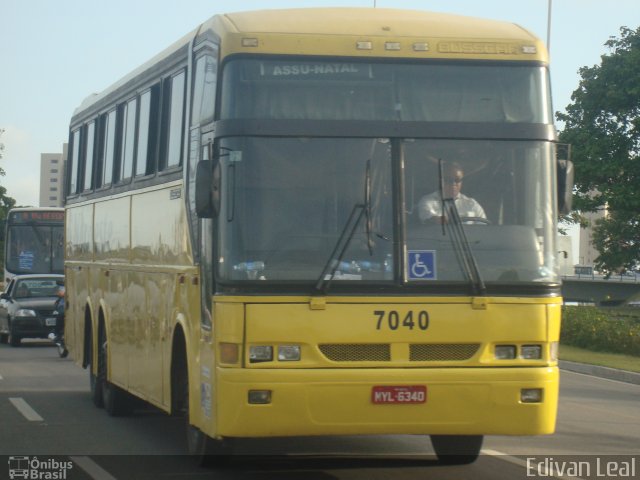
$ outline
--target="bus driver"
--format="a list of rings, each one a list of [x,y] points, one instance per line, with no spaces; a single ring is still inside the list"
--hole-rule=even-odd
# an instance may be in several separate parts
[[[482,219],[486,220],[486,215],[483,208],[476,200],[461,193],[462,182],[464,177],[464,171],[460,164],[456,162],[450,162],[443,165],[443,198],[448,199],[453,198],[457,209],[461,218],[467,220],[473,221],[474,218]],[[442,210],[442,199],[439,191],[436,191],[422,197],[418,203],[418,215],[422,223],[434,222],[439,223],[443,223]]]

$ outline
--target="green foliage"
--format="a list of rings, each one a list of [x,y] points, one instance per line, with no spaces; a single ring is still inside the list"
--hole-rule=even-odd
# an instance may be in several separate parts
[[[15,206],[16,200],[7,196],[7,192],[6,188],[0,185],[0,269],[4,264],[4,260],[5,224],[9,210]],[[3,159],[4,144],[0,142],[0,159]],[[0,166],[0,176],[5,176],[5,171]],[[4,129],[0,129],[0,138],[4,132]]]
[[[564,306],[562,316],[561,343],[590,350],[626,354],[640,357],[640,312],[611,309],[601,309],[594,307],[584,307]]]
[[[576,187],[573,207],[582,212],[593,212],[607,208],[608,216],[594,225],[593,243],[601,255],[595,260],[598,269],[607,273],[635,267],[640,256],[640,192],[637,187],[640,183],[640,27],[635,30],[623,27],[618,38],[612,37],[604,44],[610,48],[610,53],[601,57],[601,65],[580,68],[581,82],[572,95],[572,103],[566,107],[566,113],[557,113],[557,119],[566,123],[560,135],[561,142],[572,144],[576,176]]]

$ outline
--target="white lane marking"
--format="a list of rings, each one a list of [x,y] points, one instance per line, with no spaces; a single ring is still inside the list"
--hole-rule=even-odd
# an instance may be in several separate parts
[[[96,463],[89,457],[85,456],[70,456],[69,458],[79,467],[90,476],[93,480],[117,480],[115,477],[101,467]]]
[[[565,373],[589,377],[591,379],[602,380],[602,381],[615,383],[625,385],[627,386],[640,387],[640,385],[633,383],[627,382],[620,380],[612,379],[586,373],[578,372],[567,370],[561,370]],[[631,373],[636,373],[635,371]]]
[[[527,476],[529,476],[529,473],[532,467],[529,463],[524,460],[499,451],[488,449],[482,449],[482,453],[493,456],[499,459],[522,467],[527,469]],[[579,477],[575,476],[569,477],[565,476],[549,474],[547,471],[538,469],[533,466],[535,475],[559,479],[564,480],[584,480]]]
[[[21,397],[12,397],[8,399],[20,413],[29,421],[41,421],[45,420]]]

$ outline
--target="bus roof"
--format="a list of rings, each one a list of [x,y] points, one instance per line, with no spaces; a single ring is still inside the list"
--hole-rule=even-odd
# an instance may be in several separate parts
[[[177,57],[185,56],[190,42],[206,38],[209,31],[222,39],[221,57],[237,54],[319,55],[376,58],[399,58],[536,61],[548,64],[548,55],[543,43],[535,35],[514,23],[427,11],[339,7],[335,8],[301,8],[295,9],[248,11],[215,15],[144,64],[99,94],[93,94],[86,98],[74,113],[74,117],[133,80],[142,77],[156,66]],[[242,43],[245,38],[257,38],[257,46]],[[358,42],[372,43],[370,48],[356,48]]]
[[[33,211],[64,211],[64,207],[14,207],[10,209],[10,212]]]
[[[450,37],[497,39],[521,39],[529,41],[536,40],[533,35],[514,23],[450,14],[425,11],[372,8],[357,8],[342,7],[338,8],[306,8],[279,10],[246,11],[219,15],[229,21],[235,31],[241,33],[271,33],[337,35],[345,34],[373,36],[415,36]]]
[[[386,57],[515,60],[532,60],[548,62],[547,52],[541,41],[530,32],[514,23],[424,11],[366,8],[306,8],[285,10],[269,10],[231,13],[215,16],[203,26],[205,31],[210,27],[223,38],[222,47],[222,57],[236,53],[260,53]],[[254,34],[259,38],[258,47],[243,47],[241,39]],[[372,44],[370,49],[356,50],[356,43],[369,40]],[[395,43],[394,48],[387,48],[385,43]],[[293,42],[292,35],[297,37]]]

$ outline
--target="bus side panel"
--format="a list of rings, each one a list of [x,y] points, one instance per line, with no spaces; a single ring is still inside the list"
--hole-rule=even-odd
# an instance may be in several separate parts
[[[128,373],[129,357],[133,338],[130,326],[126,297],[127,272],[117,267],[128,263],[130,246],[129,214],[130,210],[130,197],[123,197],[100,202],[95,204],[94,228],[95,262],[98,267],[98,276],[99,290],[103,292],[102,299],[104,307],[103,316],[106,323],[107,340],[109,352],[109,378],[111,382],[126,388],[129,382]]]
[[[91,280],[90,263],[93,259],[93,205],[86,205],[77,207],[71,207],[66,210],[65,231],[65,258],[69,260],[65,264],[65,279],[67,300],[65,315],[65,341],[71,356],[77,364],[82,365],[83,361],[90,361],[84,358],[85,325],[84,324],[86,304],[87,299],[92,291]]]
[[[132,389],[137,395],[166,410],[170,409],[170,387],[171,343],[176,321],[181,318],[186,325],[193,317],[187,312],[194,307],[199,311],[199,301],[186,301],[182,297],[192,298],[184,289],[199,292],[199,284],[193,262],[181,182],[176,182],[159,188],[154,188],[131,195],[131,233],[130,268],[127,295],[132,326],[129,338],[129,369]]]

